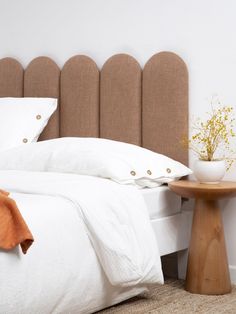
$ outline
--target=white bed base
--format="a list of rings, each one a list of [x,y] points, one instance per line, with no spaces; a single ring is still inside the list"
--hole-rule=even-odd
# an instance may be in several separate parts
[[[161,257],[162,256],[176,252],[178,252],[178,278],[184,279],[186,274],[187,260],[188,250],[191,233],[192,217],[192,209],[184,209],[179,213],[174,215],[152,220],[151,221],[156,237],[159,247]]]

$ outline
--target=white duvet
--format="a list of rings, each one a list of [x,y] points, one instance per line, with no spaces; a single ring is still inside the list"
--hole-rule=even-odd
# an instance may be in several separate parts
[[[34,236],[35,241],[26,255],[22,254],[18,248],[9,253],[0,251],[0,313],[34,314],[61,313],[89,313],[118,302],[141,292],[146,284],[153,283],[163,283],[163,277],[161,267],[159,252],[142,195],[135,187],[121,185],[106,179],[79,175],[44,172],[0,171],[0,188],[10,191]]]

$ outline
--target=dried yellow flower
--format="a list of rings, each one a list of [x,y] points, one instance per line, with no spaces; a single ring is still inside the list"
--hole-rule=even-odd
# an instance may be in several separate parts
[[[183,142],[184,146],[194,151],[198,155],[199,159],[209,161],[223,159],[225,159],[228,165],[227,170],[230,168],[235,159],[232,155],[236,152],[230,147],[230,139],[236,137],[235,133],[233,129],[235,125],[235,121],[233,107],[229,106],[221,106],[215,110],[212,106],[212,110],[208,115],[208,119],[205,121],[203,121],[199,118],[195,119],[192,129],[192,134],[189,139],[185,139]],[[218,106],[220,103],[218,100]]]

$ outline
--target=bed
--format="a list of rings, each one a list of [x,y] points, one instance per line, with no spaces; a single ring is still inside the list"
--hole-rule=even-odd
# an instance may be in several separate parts
[[[151,57],[142,70],[137,61],[131,56],[124,54],[115,55],[106,61],[100,72],[93,60],[86,56],[79,55],[67,60],[61,71],[54,61],[47,57],[37,57],[24,70],[17,60],[9,58],[0,59],[0,97],[51,97],[59,99],[59,106],[40,137],[41,141],[62,137],[98,137],[120,141],[141,146],[188,164],[188,154],[179,144],[182,137],[188,134],[188,75],[186,66],[182,59],[172,52],[161,52]],[[77,213],[72,208],[76,200],[76,194],[66,193],[60,186],[64,183],[72,188],[75,183],[83,190],[85,186],[94,186],[94,192],[98,183],[95,178],[82,179],[74,175],[30,173],[23,173],[19,171],[2,171],[0,182],[1,188],[11,191],[11,195],[17,202],[25,219],[39,240],[38,244],[33,245],[26,257],[22,256],[18,248],[9,253],[1,251],[0,259],[1,269],[8,265],[0,281],[8,284],[0,287],[1,295],[7,296],[0,304],[1,312],[19,313],[90,313],[119,302],[142,292],[146,289],[146,281],[134,278],[131,285],[119,285],[115,276],[113,281],[107,279],[110,265],[101,268],[101,260],[106,258],[95,250],[98,244],[86,236],[86,232],[81,233],[78,229],[84,229],[82,222],[80,228],[75,224]],[[183,275],[191,221],[191,212],[181,210],[182,200],[168,190],[167,185],[153,189],[143,189],[134,193],[133,200],[136,207],[143,200],[148,209],[149,217],[159,248],[161,256],[180,251],[179,268]],[[45,230],[44,221],[50,222],[53,227]],[[41,253],[46,250],[51,257],[49,260]],[[123,188],[112,185],[117,194]],[[62,241],[60,246],[53,245],[58,241]],[[86,213],[82,212],[83,219],[87,219]],[[33,201],[33,213],[29,210]],[[68,230],[74,231],[73,238]],[[145,268],[146,275],[152,277]],[[50,211],[41,210],[50,207]],[[151,250],[151,243],[146,246]],[[140,225],[140,230],[146,226]],[[83,195],[87,195],[85,189]],[[88,195],[86,201],[90,201]],[[54,219],[59,215],[60,219]]]

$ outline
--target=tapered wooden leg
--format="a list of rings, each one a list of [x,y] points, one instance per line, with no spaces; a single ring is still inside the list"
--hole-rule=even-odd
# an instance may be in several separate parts
[[[194,293],[203,294],[218,295],[228,293],[231,291],[231,285],[229,273],[227,256],[221,214],[217,201],[213,200],[205,200],[197,199],[195,203],[191,239],[189,251],[187,271],[186,282],[185,287],[187,291]]]

